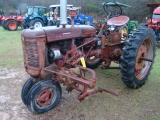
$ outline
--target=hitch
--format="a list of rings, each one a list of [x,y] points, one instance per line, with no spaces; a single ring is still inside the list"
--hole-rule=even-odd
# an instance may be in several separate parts
[[[109,90],[105,89],[99,87],[98,90],[93,91],[91,92],[87,92],[83,94],[80,94],[78,97],[78,98],[80,101],[84,100],[85,97],[99,93],[106,92],[113,95],[117,97],[119,96],[119,94]]]
[[[119,96],[119,94],[109,90],[105,89],[99,87],[98,90],[101,92],[106,92],[113,95],[117,97]]]

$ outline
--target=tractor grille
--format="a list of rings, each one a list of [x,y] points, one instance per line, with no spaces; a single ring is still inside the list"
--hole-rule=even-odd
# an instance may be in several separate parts
[[[27,62],[29,66],[36,67],[38,68],[39,66],[39,59],[38,55],[37,42],[35,41],[25,41],[26,53],[27,57],[26,55],[25,58],[26,64]]]

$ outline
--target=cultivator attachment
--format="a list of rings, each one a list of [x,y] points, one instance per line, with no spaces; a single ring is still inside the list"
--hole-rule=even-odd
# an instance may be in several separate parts
[[[66,67],[59,67],[55,65],[51,65],[53,66],[48,66],[50,67],[43,68],[44,73],[46,72],[52,73],[52,79],[53,79],[57,82],[62,83],[62,84],[67,86],[66,90],[69,92],[70,92],[74,89],[80,92],[79,96],[78,94],[78,98],[80,101],[82,100],[86,97],[95,94],[105,92],[109,93],[113,95],[118,96],[118,94],[113,92],[112,91],[101,88],[98,88],[98,90],[94,90],[90,91],[95,87],[96,81],[96,73],[92,69],[81,67],[83,66],[76,65],[75,68],[69,69]]]

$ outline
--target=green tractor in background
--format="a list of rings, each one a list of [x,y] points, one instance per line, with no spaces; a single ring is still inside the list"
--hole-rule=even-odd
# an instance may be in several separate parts
[[[119,32],[123,34],[124,33],[128,34],[132,34],[133,31],[137,29],[138,25],[138,21],[136,20],[128,20],[128,22],[124,25],[120,27],[119,26],[119,30],[118,28]],[[108,11],[116,11],[117,7],[115,6],[120,6],[117,8],[120,8],[120,12],[122,13],[122,7],[132,7],[130,6],[129,5],[118,2],[108,2],[106,3],[102,3],[103,7],[105,6],[109,6],[107,7],[108,9]],[[102,23],[103,24],[106,18],[101,21]],[[112,16],[109,17],[112,18]],[[102,25],[97,25],[100,26]],[[113,7],[114,6],[116,7]],[[113,10],[110,10],[111,9]],[[107,13],[107,10],[106,11]]]
[[[22,24],[23,29],[24,29],[28,28],[32,26],[37,27],[42,27],[47,25],[47,18],[46,11],[46,7],[42,6],[28,6],[27,9],[28,7],[28,12],[26,13],[23,21]]]
[[[133,31],[137,29],[138,26],[138,21],[137,20],[130,20],[128,22],[126,25],[127,26],[127,30],[129,34],[132,34]],[[122,11],[122,7],[132,7],[126,4],[124,4],[119,2],[115,2],[117,5],[121,7],[121,11]],[[113,2],[109,3],[107,5],[113,5]],[[123,30],[123,29],[122,29]],[[123,32],[123,31],[122,32]],[[124,32],[125,32],[125,31]]]
[[[138,21],[134,20],[130,20],[127,24],[129,34],[132,34],[133,31],[137,29],[138,25]]]

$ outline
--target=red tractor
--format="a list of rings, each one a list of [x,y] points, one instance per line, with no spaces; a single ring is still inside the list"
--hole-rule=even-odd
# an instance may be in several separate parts
[[[160,39],[160,3],[154,3],[156,4],[150,3],[152,4],[148,4],[147,7],[150,7],[151,15],[151,19],[148,20],[146,25],[146,23],[143,23],[143,25],[145,25],[153,29],[156,35],[156,40],[159,41]]]
[[[123,26],[128,21],[128,17],[121,16],[121,10],[117,4],[116,9],[108,9],[107,6],[104,6],[108,16],[105,22],[97,35],[96,30],[93,26],[85,25],[74,25],[74,16],[76,16],[76,10],[74,7],[70,9],[70,15],[72,19],[72,25],[67,25],[67,0],[60,0],[61,10],[60,8],[61,16],[61,26],[51,26],[39,28],[31,27],[22,31],[21,35],[23,47],[24,59],[24,66],[26,70],[30,77],[25,83],[22,89],[21,96],[24,103],[32,113],[40,114],[48,111],[57,106],[61,98],[62,92],[60,84],[66,86],[66,90],[70,92],[73,90],[77,90],[79,94],[77,98],[81,101],[86,97],[95,94],[103,92],[107,92],[116,96],[117,94],[109,90],[104,89],[100,87],[98,89],[94,89],[98,81],[96,75],[95,71],[92,69],[99,66],[100,64],[103,69],[112,68],[110,67],[111,61],[119,64],[118,70],[120,68],[121,78],[125,85],[131,88],[138,88],[142,86],[146,81],[153,65],[155,56],[156,40],[154,31],[152,29],[145,26],[141,26],[129,36],[125,34],[118,31],[119,26]],[[122,38],[122,33],[125,38],[127,36],[127,40]]]
[[[11,31],[16,31],[19,26],[22,26],[23,16],[15,15],[11,15],[11,16],[3,18],[2,22],[2,26],[3,28],[8,30]]]

